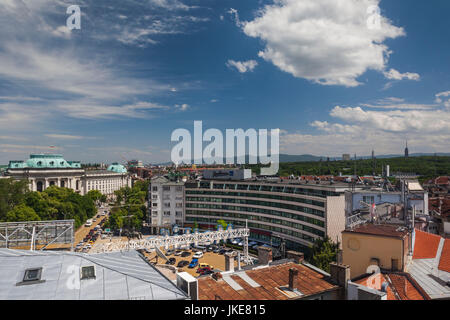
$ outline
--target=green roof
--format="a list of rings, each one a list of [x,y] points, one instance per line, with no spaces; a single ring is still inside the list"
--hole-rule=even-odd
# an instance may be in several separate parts
[[[118,173],[126,173],[128,172],[126,168],[122,165],[118,163],[113,163],[109,166],[108,166],[107,170],[110,171]]]
[[[8,168],[10,169],[27,168],[81,168],[81,163],[78,161],[66,161],[61,154],[31,154],[29,159],[25,161],[16,160],[10,161]]]

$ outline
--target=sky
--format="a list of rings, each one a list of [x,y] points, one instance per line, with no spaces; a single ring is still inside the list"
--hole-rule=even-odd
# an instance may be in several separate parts
[[[425,1],[405,0],[120,0],[0,0],[0,163],[6,164],[10,160],[26,160],[30,153],[55,152],[63,154],[66,160],[79,160],[85,162],[110,162],[140,159],[149,164],[170,161],[171,133],[179,127],[193,131],[194,120],[203,121],[203,129],[280,129],[280,153],[309,154],[334,157],[345,153],[362,155],[377,154],[402,154],[407,139],[410,152],[449,152],[450,130],[450,18],[450,1],[434,0],[432,6]],[[69,5],[79,5],[81,12],[81,29],[68,29],[66,21],[71,14],[66,12]]]

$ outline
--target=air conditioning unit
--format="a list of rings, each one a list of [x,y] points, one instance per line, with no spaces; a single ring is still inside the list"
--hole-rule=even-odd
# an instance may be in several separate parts
[[[177,287],[187,294],[192,300],[198,300],[198,283],[197,279],[193,277],[193,276],[186,272],[180,272],[182,273],[177,273]]]

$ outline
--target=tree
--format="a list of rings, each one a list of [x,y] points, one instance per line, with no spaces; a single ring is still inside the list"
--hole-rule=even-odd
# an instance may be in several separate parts
[[[93,200],[94,202],[98,202],[102,200],[101,199],[103,195],[100,191],[96,190],[90,190],[87,194],[87,196]]]
[[[20,204],[8,212],[6,216],[6,220],[10,222],[23,221],[37,221],[41,220],[40,218],[34,210],[24,204]]]
[[[15,181],[12,179],[0,179],[0,221],[5,221],[7,213],[13,209],[16,206],[24,202],[25,196],[29,191],[28,184],[28,180],[23,180]]]
[[[332,262],[337,260],[337,254],[339,247],[339,243],[332,242],[330,238],[326,237],[325,239],[317,239],[314,243],[312,247],[312,264],[321,269],[327,272],[330,272],[329,264]]]
[[[226,230],[228,225],[224,220],[217,220],[217,223],[220,225],[222,225],[223,229]]]

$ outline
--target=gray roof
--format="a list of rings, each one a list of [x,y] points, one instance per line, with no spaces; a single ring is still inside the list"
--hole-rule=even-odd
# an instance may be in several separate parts
[[[135,251],[94,254],[75,253],[69,252],[35,251],[0,249],[0,300],[9,300],[22,299],[31,300],[35,299],[44,300],[138,300],[164,300],[187,299],[187,296],[155,268],[149,264]],[[42,274],[41,279],[45,282],[23,285],[16,285],[23,281],[25,269],[42,267]],[[96,279],[86,279],[80,280],[80,269],[84,266],[95,266]]]
[[[450,273],[438,269],[439,264],[444,243],[444,239],[441,238],[436,256],[435,258],[429,259],[413,259],[406,269],[417,282],[427,293],[432,299],[446,299],[450,298],[450,287],[446,284],[450,279]]]

